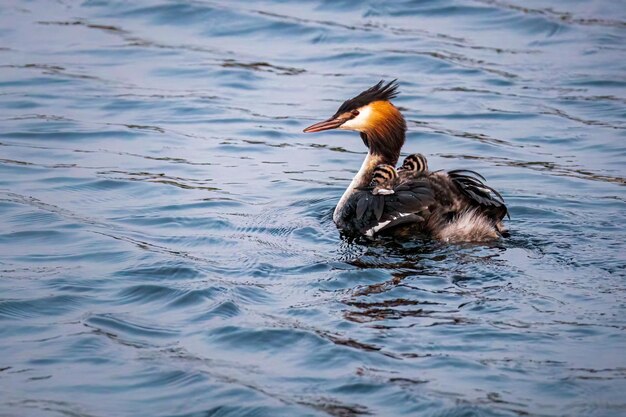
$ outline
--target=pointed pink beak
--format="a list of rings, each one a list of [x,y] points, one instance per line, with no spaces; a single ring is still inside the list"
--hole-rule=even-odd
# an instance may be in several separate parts
[[[328,130],[335,129],[341,126],[346,120],[342,118],[336,118],[332,117],[326,120],[316,123],[304,129],[303,132],[308,133],[318,132]]]

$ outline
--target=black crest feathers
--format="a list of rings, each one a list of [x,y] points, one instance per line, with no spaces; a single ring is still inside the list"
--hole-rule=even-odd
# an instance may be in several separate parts
[[[386,84],[383,79],[372,87],[362,92],[354,98],[345,101],[339,108],[336,114],[337,115],[357,109],[375,101],[389,101],[398,96],[398,87],[397,80],[394,80]]]

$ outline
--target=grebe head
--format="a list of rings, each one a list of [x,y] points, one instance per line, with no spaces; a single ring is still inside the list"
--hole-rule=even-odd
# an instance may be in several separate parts
[[[428,172],[428,167],[427,160],[425,156],[419,153],[413,154],[408,156],[404,161],[402,165],[398,170],[401,171],[410,171],[416,173],[423,173]]]
[[[306,128],[303,132],[318,132],[333,129],[359,131],[362,139],[372,154],[380,154],[388,163],[395,164],[405,139],[406,123],[400,112],[390,101],[398,95],[396,79],[386,84],[382,81],[351,99],[344,102],[332,117],[324,121],[316,123]]]

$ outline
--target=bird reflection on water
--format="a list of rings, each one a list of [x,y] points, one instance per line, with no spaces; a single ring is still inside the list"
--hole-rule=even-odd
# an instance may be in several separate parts
[[[499,255],[508,249],[503,242],[493,242],[488,246],[469,243],[450,245],[428,239],[388,237],[375,241],[363,238],[357,239],[347,235],[344,239],[344,248],[343,261],[360,270],[388,270],[390,277],[386,280],[367,285],[358,285],[348,291],[349,296],[341,300],[348,307],[344,312],[347,320],[363,323],[384,322],[375,324],[376,328],[391,328],[401,325],[390,321],[411,317],[421,319],[410,326],[472,323],[472,319],[463,316],[462,307],[470,302],[456,304],[456,300],[472,298],[471,282],[473,278],[472,271],[488,269],[493,270],[506,265]],[[506,287],[508,282],[490,284],[489,290]],[[432,288],[434,281],[445,285]],[[365,249],[357,242],[360,240],[367,245]],[[426,281],[426,286],[420,286],[420,281]],[[419,294],[423,294],[422,298],[415,298]],[[447,296],[452,296],[452,301]]]

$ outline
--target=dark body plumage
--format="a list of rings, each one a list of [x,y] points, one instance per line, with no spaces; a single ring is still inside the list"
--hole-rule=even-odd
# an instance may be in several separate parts
[[[482,241],[495,239],[503,235],[506,230],[501,222],[508,213],[502,197],[498,192],[484,183],[485,179],[479,174],[471,170],[430,171],[425,157],[420,154],[409,155],[398,170],[394,169],[405,141],[406,124],[400,112],[389,100],[397,95],[397,85],[394,81],[385,85],[382,81],[369,89],[342,104],[336,114],[329,119],[308,127],[304,132],[316,132],[331,129],[357,130],[369,151],[362,166],[341,198],[334,212],[333,219],[339,228],[347,233],[371,236],[408,230],[411,234],[420,233],[445,241]]]
[[[507,209],[499,193],[484,184],[484,178],[477,173],[466,170],[428,172],[424,156],[418,159],[410,154],[396,176],[389,176],[381,180],[375,181],[380,165],[374,171],[374,177],[369,186],[358,189],[347,201],[341,216],[342,229],[349,233],[356,233],[368,236],[387,233],[391,231],[396,232],[399,226],[410,226],[412,231],[430,235],[443,240],[483,240],[496,237],[505,231],[500,221],[507,215]],[[460,233],[468,234],[467,225],[458,223],[460,219],[471,222],[470,228],[476,229],[471,239],[458,239]],[[410,165],[405,162],[417,159],[424,163]],[[383,194],[375,191],[381,188],[390,192]],[[413,166],[412,170],[406,166]]]

